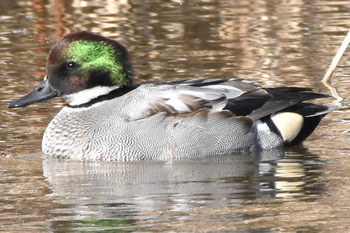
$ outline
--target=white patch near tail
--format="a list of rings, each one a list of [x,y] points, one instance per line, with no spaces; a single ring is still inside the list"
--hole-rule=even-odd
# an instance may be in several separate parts
[[[293,140],[298,134],[302,128],[304,120],[303,116],[297,113],[291,112],[281,112],[275,114],[271,116],[272,121],[280,132],[285,142],[289,142]]]

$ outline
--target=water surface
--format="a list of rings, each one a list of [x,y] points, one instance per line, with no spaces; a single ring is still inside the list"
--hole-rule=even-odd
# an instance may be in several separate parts
[[[128,47],[132,56],[136,74],[136,81],[181,79],[185,78],[240,77],[259,82],[267,86],[283,85],[312,87],[319,91],[331,93],[320,81],[349,28],[350,22],[350,1],[306,1],[220,0],[192,1],[132,0],[117,1],[99,0],[89,1],[1,0],[0,5],[0,68],[0,115],[2,122],[0,126],[0,230],[11,232],[25,231],[33,232],[102,231],[150,231],[203,232],[208,231],[253,232],[318,231],[347,232],[350,226],[350,181],[349,177],[350,163],[350,115],[349,111],[350,67],[349,51],[345,54],[333,76],[333,83],[343,100],[340,109],[326,117],[311,137],[301,146],[280,151],[234,155],[212,158],[171,162],[103,163],[86,163],[42,159],[40,148],[42,134],[48,123],[66,102],[61,99],[45,102],[21,109],[7,109],[9,102],[29,92],[40,82],[45,74],[46,57],[52,44],[68,32],[80,30],[89,30],[120,41]],[[321,101],[326,104],[339,104],[335,98]]]

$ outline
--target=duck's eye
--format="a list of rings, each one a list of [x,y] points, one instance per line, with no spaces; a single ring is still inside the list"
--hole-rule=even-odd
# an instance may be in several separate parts
[[[78,65],[76,62],[75,62],[69,62],[66,64],[66,68],[70,70],[74,69],[79,66]]]

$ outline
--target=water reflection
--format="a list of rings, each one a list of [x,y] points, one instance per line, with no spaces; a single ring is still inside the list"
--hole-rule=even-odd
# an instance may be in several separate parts
[[[56,220],[52,219],[51,224],[59,228],[71,224],[75,230],[89,229],[88,227],[99,227],[108,221],[108,229],[129,223],[138,229],[138,222],[144,221],[157,223],[163,221],[161,213],[182,213],[183,218],[191,218],[192,212],[203,207],[210,209],[226,208],[240,205],[248,201],[264,198],[297,198],[301,201],[312,197],[321,190],[318,181],[321,171],[316,157],[294,151],[289,152],[284,156],[282,150],[270,150],[261,154],[257,153],[241,154],[219,157],[177,161],[167,163],[147,161],[134,163],[86,163],[48,159],[43,160],[43,170],[52,190],[52,195],[58,198],[58,202],[63,206],[57,210],[61,215],[66,216],[66,224],[62,224],[62,219],[59,220],[60,224],[56,225]],[[240,214],[231,216],[237,222],[250,217]]]

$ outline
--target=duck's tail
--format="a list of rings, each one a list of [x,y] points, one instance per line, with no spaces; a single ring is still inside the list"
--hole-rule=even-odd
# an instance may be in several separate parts
[[[270,116],[271,117],[267,120],[269,127],[274,127],[283,139],[285,145],[290,146],[294,145],[299,144],[305,140],[315,129],[318,125],[323,117],[330,112],[336,109],[338,107],[330,106],[332,107],[307,103],[300,103],[285,109],[281,112],[276,113]]]
[[[262,118],[256,121],[257,127],[257,144],[259,148],[264,149],[272,148],[282,146],[293,146],[302,143],[315,129],[326,114],[336,109],[338,107],[331,107],[313,104],[311,103],[300,103],[273,114]]]
[[[249,114],[247,116],[254,120],[257,126],[257,139],[259,147],[263,149],[284,145],[289,146],[298,144],[304,141],[315,129],[326,114],[338,108],[334,106],[326,106],[305,102],[304,101],[321,98],[326,98],[330,96],[322,93],[315,92],[311,89],[305,88],[283,87],[281,88],[271,88],[265,89],[271,97],[259,107],[255,109]]]

